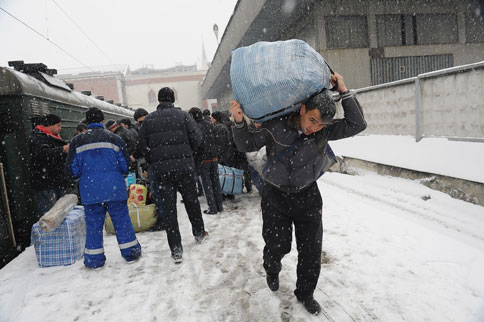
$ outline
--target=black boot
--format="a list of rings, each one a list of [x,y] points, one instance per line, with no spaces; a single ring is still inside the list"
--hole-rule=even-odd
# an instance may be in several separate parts
[[[311,297],[301,300],[298,299],[298,301],[302,303],[308,312],[314,315],[319,315],[319,314],[321,311],[321,307],[319,303],[311,296]]]
[[[275,274],[267,273],[266,279],[268,286],[270,289],[270,290],[274,292],[278,290],[279,288],[279,280],[278,273]]]

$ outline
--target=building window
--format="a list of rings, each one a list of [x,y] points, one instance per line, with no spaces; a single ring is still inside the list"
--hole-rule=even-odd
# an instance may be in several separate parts
[[[420,74],[436,70],[453,67],[454,66],[453,55],[449,54],[445,54],[443,55],[417,56],[389,57],[391,58],[373,58],[370,60],[371,82],[372,85],[376,85],[386,83],[416,76]]]
[[[406,44],[406,24],[404,15],[376,15],[378,47],[395,46],[400,46]]]
[[[457,17],[455,14],[418,14],[414,15],[408,14],[403,15],[376,15],[377,29],[377,39],[379,47],[392,46],[418,45],[437,44],[456,43],[458,40]]]
[[[484,1],[480,1],[480,3],[473,5],[468,5],[468,10],[466,16],[466,37],[468,43],[475,43],[484,42]]]
[[[366,16],[358,15],[354,15],[350,16],[326,16],[325,19],[326,36],[328,49],[351,48],[364,48],[369,47],[368,34],[368,25]]]
[[[157,103],[157,99],[155,93],[151,88],[148,94],[148,98],[149,104],[155,104]]]
[[[415,16],[416,32],[416,44],[439,44],[456,43],[458,40],[458,31],[457,16],[454,14],[451,13],[447,14],[418,14]]]

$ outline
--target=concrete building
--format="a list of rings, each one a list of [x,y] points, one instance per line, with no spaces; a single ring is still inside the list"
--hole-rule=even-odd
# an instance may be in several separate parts
[[[154,111],[158,104],[157,95],[159,89],[163,87],[169,87],[173,89],[175,93],[175,105],[182,108],[184,110],[188,110],[192,107],[206,107],[206,103],[202,102],[200,90],[201,82],[205,76],[206,70],[198,70],[196,65],[188,66],[181,65],[170,68],[164,69],[141,69],[134,71],[125,77],[126,92],[130,108],[144,107],[149,111]]]
[[[250,45],[259,41],[273,41],[297,38],[305,41],[325,57],[333,69],[343,75],[350,88],[361,88],[402,79],[439,69],[477,62],[484,60],[484,2],[480,0],[371,0],[364,1],[350,0],[239,0],[230,19],[202,87],[202,96],[207,99],[217,99],[219,109],[223,110],[228,109],[232,97],[230,77],[231,51],[236,48]]]
[[[175,105],[185,110],[195,107],[214,109],[216,105],[216,100],[203,100],[201,94],[201,84],[209,67],[204,47],[202,42],[202,58],[198,64],[190,65],[178,65],[163,69],[156,69],[152,67],[147,67],[131,71],[128,65],[115,65],[73,69],[62,71],[56,77],[73,84],[76,91],[90,91],[94,96],[101,95],[106,100],[111,100],[115,103],[134,109],[141,107],[153,112],[158,104],[157,95],[159,89],[163,87],[171,87],[175,93]]]
[[[89,69],[85,68],[78,68],[58,71],[63,74],[56,75],[55,77],[63,80],[68,83],[73,83],[75,91],[90,91],[92,95],[96,96],[98,95],[103,96],[106,101],[111,101],[122,105],[127,106],[128,104],[124,82],[125,82],[125,77],[130,71],[128,65],[111,65],[107,66],[97,66]]]

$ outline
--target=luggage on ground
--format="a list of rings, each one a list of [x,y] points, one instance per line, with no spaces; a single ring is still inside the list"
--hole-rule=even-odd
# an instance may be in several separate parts
[[[66,194],[57,200],[53,207],[39,219],[39,224],[41,229],[46,232],[51,231],[58,227],[64,220],[67,214],[73,207],[77,205],[78,201],[77,195],[73,194]]]
[[[239,102],[245,115],[257,122],[263,122],[273,118],[293,112],[299,109],[302,103],[312,95],[324,89],[330,89],[331,70],[322,56],[302,40],[293,39],[285,41],[269,42],[259,42],[249,46],[235,49],[232,53],[232,58],[230,70],[230,74],[234,99]]]
[[[131,204],[142,205],[146,205],[147,192],[147,188],[145,185],[139,184],[131,184],[129,187],[129,192],[128,205]]]
[[[220,186],[223,194],[230,194],[228,195],[240,194],[242,193],[243,185],[243,170],[238,169],[218,164],[218,169]]]
[[[155,204],[146,205],[142,205],[130,204],[128,206],[130,218],[135,232],[139,232],[148,230],[154,225],[156,221]],[[107,212],[105,223],[105,228],[106,232],[111,234],[115,234],[114,226],[111,219]]]
[[[65,218],[59,226],[53,230],[48,232],[43,231],[40,227],[39,222],[35,223],[32,228],[31,237],[31,242],[34,246],[38,263],[40,267],[44,267],[70,265],[83,256],[86,236],[86,231],[83,206],[76,206],[68,212]]]

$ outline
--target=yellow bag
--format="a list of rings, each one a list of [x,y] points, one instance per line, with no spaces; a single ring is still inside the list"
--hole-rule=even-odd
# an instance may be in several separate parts
[[[136,204],[128,204],[129,214],[135,232],[145,231],[152,227],[156,221],[155,204],[137,206]],[[112,221],[108,213],[107,212],[105,223],[105,229],[107,233],[111,234],[115,234],[115,232]]]
[[[129,190],[128,206],[130,204],[142,205],[146,205],[147,190],[146,186],[139,184],[131,184]]]

